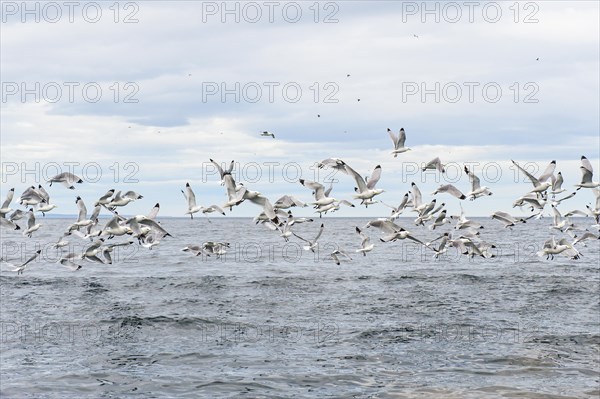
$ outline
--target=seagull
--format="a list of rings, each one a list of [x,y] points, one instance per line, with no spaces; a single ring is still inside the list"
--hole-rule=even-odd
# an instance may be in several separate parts
[[[591,164],[585,156],[581,156],[581,165],[580,169],[582,173],[582,178],[580,183],[576,185],[577,189],[578,190],[582,188],[595,188],[600,187],[600,182],[592,182],[593,174],[593,169]]]
[[[537,255],[541,257],[546,256],[547,261],[549,258],[554,259],[554,255],[562,254],[574,260],[579,259],[581,255],[579,251],[573,247],[573,245],[569,243],[563,237],[557,244],[553,236],[552,238],[546,241],[541,251],[537,251]]]
[[[530,216],[527,218],[520,218],[518,219],[505,212],[499,211],[498,211],[491,215],[492,218],[497,220],[504,224],[505,229],[506,228],[510,228],[516,225],[516,223],[526,223],[526,219],[527,220],[533,217],[534,215]]]
[[[12,202],[14,195],[15,188],[11,188],[8,192],[5,200],[2,205],[0,209],[0,218],[4,218],[6,214],[12,211],[10,207],[10,203]]]
[[[434,255],[434,259],[438,259],[440,255],[442,255],[447,252],[448,248],[448,242],[450,238],[450,234],[448,233],[444,233],[443,235],[438,237],[430,242],[426,242],[425,246],[432,249],[435,253]],[[440,239],[441,239],[440,245],[439,245],[437,249],[436,248],[431,246],[431,244]]]
[[[572,222],[571,224],[568,218],[563,219],[562,221],[562,216],[558,209],[557,210],[556,206],[552,205],[553,215],[553,225],[549,228],[560,230],[561,232],[565,230],[562,230],[570,227],[574,227],[573,226]]]
[[[551,189],[551,193],[552,193],[554,197],[555,195],[563,192],[567,190],[561,187],[564,181],[561,172],[558,172],[557,176],[551,176],[551,180],[552,184]]]
[[[35,221],[35,217],[33,211],[33,209],[30,209],[27,213],[28,220],[27,221],[27,229],[23,231],[22,235],[26,235],[30,238],[32,237],[32,233],[38,230],[41,226],[41,224],[36,224]]]
[[[46,201],[43,194],[39,190],[34,187],[36,186],[30,186],[23,192],[19,198],[19,203],[24,206],[37,205],[41,203],[45,203]]]
[[[96,201],[94,205],[96,206],[101,205],[106,205],[110,203],[111,201],[112,195],[113,197],[115,190],[113,189],[111,189],[108,191]]]
[[[469,170],[467,166],[465,166],[464,169],[468,176],[471,184],[471,191],[465,195],[471,200],[474,200],[479,197],[486,195],[492,195],[492,193],[487,186],[480,186],[480,180],[473,172]]]
[[[331,204],[337,201],[334,197],[329,197],[325,194],[325,190],[323,185],[319,183],[303,179],[299,179],[300,184],[312,190],[315,198],[315,202],[309,203],[315,206],[315,208]]]
[[[590,232],[585,232],[584,234],[579,237],[575,236],[574,238],[577,238],[573,241],[572,245],[574,245],[585,240],[590,239],[600,239],[600,235],[596,235]],[[586,245],[584,244],[583,244],[584,246]]]
[[[75,263],[74,260],[79,258],[78,257],[75,253],[70,253],[65,256],[61,257],[57,262],[58,263],[62,266],[69,269],[69,270],[74,271],[80,270],[83,267],[80,265]]]
[[[234,160],[231,161],[227,169],[223,169],[219,164],[212,159],[209,159],[210,161],[215,167],[219,173],[221,180],[220,184],[224,186],[225,182],[224,177],[227,175],[231,175],[233,169],[235,164]]]
[[[379,165],[376,166],[373,171],[370,177],[366,182],[364,178],[348,165],[346,163],[345,167],[347,174],[353,177],[357,185],[355,189],[356,194],[352,197],[363,200],[361,204],[369,205],[365,204],[365,200],[371,199],[375,196],[380,194],[385,191],[382,189],[374,189],[381,176],[381,166]]]
[[[394,207],[385,203],[382,200],[381,203],[385,206],[391,208],[392,210],[391,216],[388,219],[392,221],[398,218],[402,213],[406,207],[408,202],[409,197],[409,193],[406,193],[403,198],[400,204],[396,207]]]
[[[76,199],[76,203],[78,207],[79,211],[77,221],[69,227],[69,231],[76,230],[80,227],[84,227],[92,225],[95,221],[91,219],[86,219],[87,215],[87,209],[83,200],[79,195]]]
[[[534,176],[524,169],[517,163],[513,160],[510,161],[530,179],[534,187],[530,192],[533,193],[542,193],[546,191],[553,184],[544,180],[550,179],[551,173],[547,176],[548,169],[553,165],[555,165],[555,161],[552,161],[549,166],[544,173],[540,176],[540,180],[534,177]]]
[[[57,207],[58,206],[54,204],[50,204],[50,199],[49,195],[42,185],[39,185],[38,189],[37,190],[40,194],[44,200],[44,205],[42,205],[38,204],[38,206],[36,210],[37,212],[41,212],[44,217],[45,217],[45,213],[48,212]]]
[[[285,195],[280,198],[273,204],[274,208],[279,209],[287,209],[291,207],[303,207],[307,206],[306,204],[292,196],[288,195]]]
[[[230,244],[226,242],[214,242],[211,241],[203,243],[202,248],[205,253],[209,256],[212,254],[216,255],[219,260],[222,255],[226,254],[227,250],[230,246]]]
[[[105,262],[96,255],[101,251],[100,247],[102,246],[104,240],[102,238],[93,242],[90,246],[86,248],[82,255],[78,258],[81,259],[87,259],[87,260],[95,262],[104,264]]]
[[[433,230],[437,227],[443,226],[444,224],[451,223],[451,220],[448,218],[446,218],[446,210],[442,210],[440,214],[436,219],[433,224],[429,225],[429,230]]]
[[[297,235],[296,233],[292,232],[292,234],[301,240],[307,243],[308,245],[303,247],[303,249],[307,251],[309,250],[313,252],[314,254],[316,248],[318,244],[318,240],[322,233],[324,229],[324,224],[321,224],[320,229],[318,233],[315,238],[311,241],[303,238]]]
[[[186,183],[185,191],[181,190],[188,204],[188,211],[184,213],[186,214],[190,214],[191,219],[193,219],[193,214],[199,212],[204,207],[196,205],[196,198],[194,193],[189,183],[190,182]]]
[[[27,266],[39,256],[41,252],[41,249],[36,251],[34,255],[32,255],[29,259],[19,266],[17,267],[10,263],[6,262],[9,265],[15,267],[10,271],[18,273],[19,274],[23,274],[23,272]]]
[[[185,252],[189,252],[193,254],[195,256],[199,256],[203,254],[204,254],[202,247],[198,245],[187,245],[187,246],[181,249],[181,251]],[[207,254],[205,255],[209,256],[211,255]]]
[[[121,195],[121,191],[118,191],[111,200],[107,205],[106,203],[106,207],[113,210],[117,207],[124,206],[135,200],[134,196],[131,196]]]
[[[77,176],[69,172],[63,172],[51,178],[48,182],[52,187],[52,183],[57,182],[62,184],[66,187],[73,190],[75,188],[73,184],[76,183],[83,183],[83,180]]]
[[[327,167],[347,174],[347,172],[345,168],[346,165],[344,161],[338,158],[327,158],[317,163],[318,168],[321,169]]]
[[[273,138],[274,140],[275,136],[274,134],[267,131],[263,131],[260,135],[264,137],[269,137],[269,136]]]
[[[331,258],[338,267],[341,263],[339,258],[338,255],[342,255],[346,257],[348,260],[352,260],[352,258],[344,251],[339,249],[335,249],[329,256],[330,260]]]
[[[463,193],[454,186],[451,184],[444,184],[446,185],[441,185],[431,195],[435,195],[439,193],[447,193],[463,201],[466,197]]]
[[[380,219],[376,220],[370,221],[365,226],[365,228],[375,227],[381,230],[387,234],[387,235],[379,239],[383,242],[395,241],[399,239],[410,239],[421,244],[425,245],[424,243],[414,237],[407,231],[400,226],[386,219]]]
[[[106,264],[112,264],[113,262],[111,254],[113,250],[115,247],[126,246],[130,245],[134,243],[134,241],[127,241],[125,242],[124,242],[113,244],[104,245],[100,248]]]
[[[246,190],[243,186],[238,189],[234,180],[231,174],[225,174],[223,180],[226,191],[228,197],[228,201],[221,208],[229,208],[231,212],[233,207],[238,205],[246,199],[244,198]]]
[[[394,147],[392,153],[396,158],[398,154],[411,150],[412,149],[405,147],[406,135],[404,129],[405,128],[401,128],[397,137],[388,127],[387,131],[389,135],[392,140]]]
[[[422,167],[422,171],[431,170],[437,170],[441,173],[445,173],[445,168],[444,170],[445,165],[441,163],[440,157],[436,157],[430,161]]]
[[[356,252],[362,252],[365,257],[366,253],[372,251],[374,247],[374,244],[370,243],[370,239],[359,227],[355,227],[356,232],[359,234],[362,240],[361,243],[361,248],[356,250]]]

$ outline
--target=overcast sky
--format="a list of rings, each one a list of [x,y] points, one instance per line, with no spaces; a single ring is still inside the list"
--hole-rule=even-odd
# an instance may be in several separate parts
[[[311,193],[297,182],[299,177],[324,181],[332,177],[325,172],[315,176],[314,163],[328,157],[340,157],[365,176],[379,163],[383,172],[378,187],[387,190],[378,199],[395,205],[415,181],[428,201],[438,184],[448,181],[468,193],[469,181],[460,171],[467,162],[495,195],[462,204],[469,215],[488,215],[497,210],[520,213],[511,203],[532,188],[521,176],[517,183],[510,159],[542,169],[554,158],[570,192],[580,179],[579,158],[585,154],[595,167],[594,181],[600,179],[599,98],[599,5],[595,1],[479,2],[398,2],[394,1],[260,2],[139,1],[115,3],[74,2],[72,7],[62,3],[2,2],[1,63],[2,97],[1,123],[2,197],[14,186],[18,196],[25,188],[70,167],[86,181],[73,192],[59,185],[48,188],[57,213],[76,213],[75,196],[80,195],[90,205],[109,188],[138,191],[145,198],[129,205],[122,213],[145,213],[158,201],[164,216],[181,216],[187,208],[180,191],[189,181],[201,205],[225,203],[225,191],[207,161],[236,162],[235,179],[275,200],[283,194],[292,194],[308,202]],[[396,132],[404,126],[410,151],[393,159],[388,127]],[[347,175],[335,175],[334,197],[351,199],[355,184]],[[449,165],[447,177],[416,171],[419,166],[437,156]],[[376,205],[368,208],[342,209],[337,216],[382,216],[389,209]],[[591,190],[583,190],[561,208],[565,211],[583,207],[594,199]],[[233,211],[233,216],[254,216],[259,208],[245,203]],[[458,212],[458,199],[439,194],[451,212]],[[258,135],[265,129],[276,134],[275,139]],[[297,212],[306,216],[313,211],[309,208]]]

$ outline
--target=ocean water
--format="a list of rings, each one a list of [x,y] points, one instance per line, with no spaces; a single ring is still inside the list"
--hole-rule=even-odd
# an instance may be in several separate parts
[[[19,276],[3,267],[0,276],[1,321],[0,394],[7,398],[166,398],[170,397],[243,398],[580,398],[600,396],[600,290],[599,239],[578,247],[583,255],[578,261],[559,256],[549,261],[534,254],[551,235],[549,219],[532,220],[509,231],[492,219],[482,219],[481,239],[496,245],[494,259],[470,258],[451,250],[436,261],[431,250],[407,241],[381,243],[379,230],[365,229],[376,248],[366,256],[353,252],[361,242],[353,227],[365,225],[368,219],[326,218],[294,227],[297,235],[313,238],[321,221],[326,225],[316,254],[302,250],[302,243],[294,237],[287,243],[275,233],[245,218],[197,219],[161,219],[161,224],[173,234],[151,250],[134,245],[115,249],[113,265],[81,261],[84,267],[75,273],[56,265],[57,252],[48,245],[55,242],[71,220],[47,219],[32,239],[25,239],[17,232],[2,230],[2,255],[14,264],[42,248],[42,256]],[[196,256],[180,251],[185,245],[227,240],[232,246],[223,258]],[[435,230],[412,226],[409,218],[398,222],[425,241],[453,228],[449,225]],[[353,259],[337,265],[327,257],[336,246],[347,249]],[[70,250],[81,251],[87,242],[72,238]],[[590,218],[579,223],[591,225]]]

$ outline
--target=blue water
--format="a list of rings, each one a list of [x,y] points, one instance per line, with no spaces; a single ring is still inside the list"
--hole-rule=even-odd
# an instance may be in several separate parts
[[[247,219],[224,218],[210,222],[202,219],[161,219],[161,224],[172,234],[151,250],[134,245],[115,249],[113,265],[80,261],[84,268],[74,273],[55,264],[59,254],[51,247],[71,220],[43,220],[44,226],[29,240],[14,232],[2,229],[2,254],[14,264],[41,248],[43,254],[19,276],[4,266],[0,276],[1,322],[1,395],[7,398],[235,397],[250,398],[366,397],[537,398],[597,397],[600,393],[600,273],[598,240],[578,247],[584,256],[577,261],[561,256],[549,261],[534,254],[550,236],[549,219],[533,220],[510,231],[491,219],[482,219],[481,239],[496,245],[494,259],[469,258],[452,250],[436,261],[431,251],[411,242],[381,243],[379,230],[365,229],[377,247],[365,257],[354,252],[361,242],[353,227],[365,225],[368,219],[323,218],[325,229],[316,255],[303,250],[295,237],[286,244],[279,235]],[[223,258],[195,256],[181,251],[184,245],[226,240],[232,247]],[[434,231],[411,225],[410,219],[400,219],[400,224],[425,241],[453,228],[449,225]],[[334,247],[346,248],[353,259],[338,266],[327,257]],[[311,238],[317,233],[320,221],[294,227],[297,234]],[[69,250],[81,251],[88,243],[73,237]]]

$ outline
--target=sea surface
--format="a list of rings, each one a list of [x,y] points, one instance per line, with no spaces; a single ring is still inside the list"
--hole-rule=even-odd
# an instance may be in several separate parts
[[[4,265],[0,274],[1,326],[0,393],[3,398],[198,398],[597,398],[600,394],[600,240],[577,245],[583,256],[576,261],[560,255],[549,261],[534,254],[551,235],[564,236],[548,228],[551,219],[531,220],[510,230],[492,219],[482,219],[481,239],[495,245],[493,259],[471,258],[452,250],[435,261],[432,251],[409,241],[380,243],[381,231],[365,228],[376,248],[365,256],[354,252],[361,242],[354,226],[364,226],[369,219],[325,217],[293,228],[298,235],[312,239],[323,221],[325,228],[316,254],[302,250],[303,243],[294,237],[287,243],[276,233],[245,218],[159,219],[172,235],[150,250],[134,245],[114,249],[112,265],[80,261],[84,268],[75,273],[57,264],[57,250],[51,248],[72,220],[37,218],[45,225],[30,239],[2,228],[2,256],[15,264],[42,248],[42,255],[19,276]],[[181,247],[206,241],[229,241],[231,248],[220,259],[181,252]],[[433,231],[412,225],[410,218],[398,222],[426,242],[453,228],[451,224]],[[337,246],[348,251],[353,258],[336,265],[328,256]],[[69,251],[80,251],[89,243],[72,237]],[[589,218],[576,221],[583,226],[593,224]],[[127,238],[117,237],[109,241],[120,242]]]

